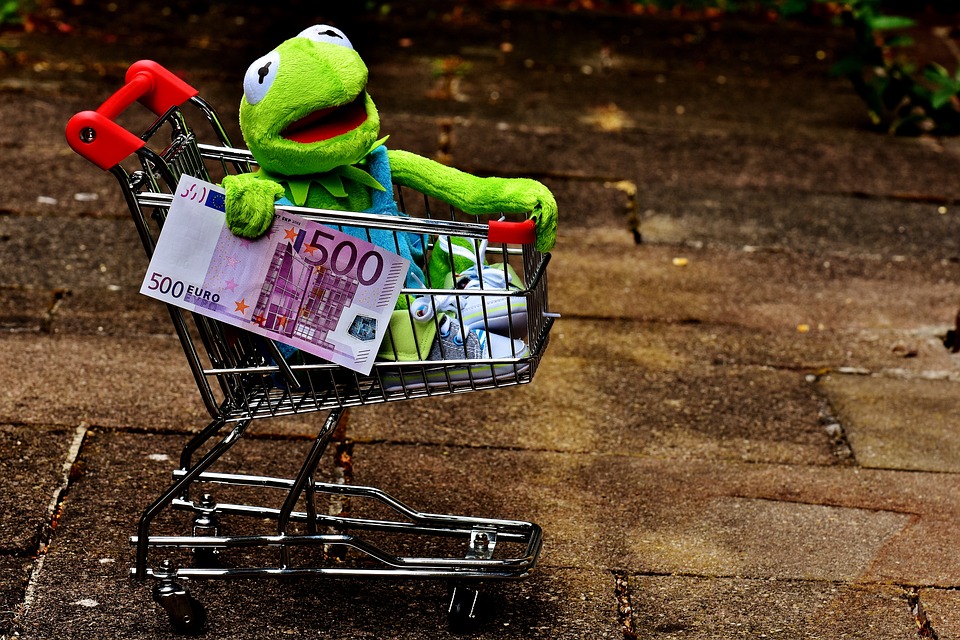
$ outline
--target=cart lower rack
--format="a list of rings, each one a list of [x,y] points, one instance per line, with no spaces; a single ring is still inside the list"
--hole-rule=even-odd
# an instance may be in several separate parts
[[[480,580],[525,578],[534,568],[542,545],[542,529],[531,522],[419,512],[378,488],[319,480],[318,465],[347,408],[513,386],[532,381],[546,347],[554,317],[548,310],[546,269],[550,256],[534,250],[528,224],[519,222],[479,224],[471,217],[407,189],[394,186],[401,217],[290,207],[291,211],[330,226],[422,236],[429,251],[444,237],[465,238],[486,284],[466,289],[435,286],[401,291],[419,302],[411,305],[409,322],[433,321],[438,335],[466,335],[465,310],[471,309],[473,325],[504,334],[505,351],[483,346],[450,351],[434,348],[411,360],[385,355],[366,376],[317,359],[285,353],[273,341],[169,305],[168,310],[211,422],[184,445],[170,485],[143,511],[133,543],[136,557],[131,573],[140,581],[155,580],[153,595],[179,633],[200,633],[207,623],[205,607],[183,587],[187,580],[304,576],[355,576],[447,579],[451,584],[448,622],[453,628],[469,627],[476,619]],[[117,178],[148,257],[152,255],[179,178],[184,175],[217,182],[226,174],[250,171],[255,162],[249,152],[232,146],[214,110],[188,85],[158,64],[142,60],[129,69],[125,85],[97,110],[78,113],[67,126],[67,139],[76,151]],[[254,421],[313,412],[327,413],[315,438],[290,478],[246,474],[224,463]],[[158,116],[140,137],[115,124],[116,117],[138,99]],[[192,128],[183,108],[188,107],[192,118],[201,120],[201,130]],[[175,512],[186,512],[186,533],[167,532],[184,526]],[[209,129],[210,143],[200,142],[199,132]],[[320,508],[331,503],[345,508]]]

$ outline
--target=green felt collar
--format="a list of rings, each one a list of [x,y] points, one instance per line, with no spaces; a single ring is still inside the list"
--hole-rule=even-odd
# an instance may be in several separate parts
[[[262,168],[256,173],[257,177],[286,185],[296,206],[305,206],[311,187],[316,184],[323,188],[335,198],[344,198],[348,196],[343,184],[344,178],[369,188],[381,191],[386,191],[386,187],[382,185],[365,170],[356,165],[343,165],[326,172],[297,176],[280,175],[271,173]],[[367,155],[386,142],[388,136],[375,142],[368,151]],[[366,158],[358,164],[362,165],[366,163]]]

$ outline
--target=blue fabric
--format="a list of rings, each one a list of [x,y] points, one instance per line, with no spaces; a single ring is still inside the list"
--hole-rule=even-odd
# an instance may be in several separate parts
[[[425,241],[422,235],[378,229],[368,229],[345,227],[344,232],[366,240],[368,230],[370,234],[370,241],[376,245],[398,254],[410,261],[411,265],[405,283],[406,288],[421,288],[425,278],[420,266],[423,262]],[[405,213],[400,211],[393,196],[392,176],[386,147],[381,145],[368,155],[368,172],[387,190],[383,191],[372,190],[372,207],[365,212],[369,213],[407,217]]]

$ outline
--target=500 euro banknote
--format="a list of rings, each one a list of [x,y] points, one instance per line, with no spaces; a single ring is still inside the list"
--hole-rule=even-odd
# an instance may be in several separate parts
[[[273,224],[264,236],[254,241],[235,236],[226,225],[223,188],[185,175],[180,181],[140,291],[159,300],[281,342],[366,375],[370,372],[409,268],[409,262],[401,256],[346,233],[278,209]]]

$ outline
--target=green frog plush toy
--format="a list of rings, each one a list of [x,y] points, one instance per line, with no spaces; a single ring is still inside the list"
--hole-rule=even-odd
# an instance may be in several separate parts
[[[471,214],[528,213],[535,219],[536,247],[543,252],[551,250],[556,240],[557,205],[550,191],[538,181],[518,178],[478,177],[409,152],[387,149],[381,137],[378,111],[366,89],[368,69],[343,32],[327,25],[312,26],[254,62],[246,72],[239,114],[242,134],[260,169],[256,172],[225,177],[227,225],[235,235],[253,239],[261,237],[271,226],[277,201],[313,208],[401,215],[393,198],[393,183],[412,188]],[[346,227],[342,230],[408,258],[411,266],[404,284],[408,289],[443,288],[453,271],[461,272],[452,250],[445,261],[434,258],[426,278],[426,243],[420,235]],[[436,325],[423,321],[418,326],[409,349],[397,349],[397,341],[386,340],[398,360],[419,360],[431,342]],[[412,300],[401,295],[394,315],[405,313]],[[395,324],[410,327],[409,320]]]
[[[227,225],[235,235],[254,239],[264,234],[273,222],[275,202],[282,197],[296,205],[314,208],[360,211],[399,215],[392,193],[391,181],[435,197],[473,215],[503,212],[529,212],[536,221],[537,249],[550,251],[556,239],[557,205],[550,191],[538,181],[518,178],[477,177],[412,153],[384,148],[378,113],[366,88],[368,69],[343,32],[330,26],[316,25],[283,43],[251,65],[244,78],[244,92],[239,111],[242,134],[260,169],[254,173],[225,177]],[[369,240],[409,259],[412,265],[405,284],[410,288],[423,287],[424,245],[419,235],[385,232]],[[354,230],[353,234],[366,238],[366,231]]]

